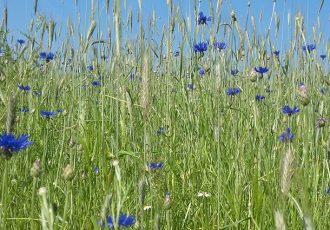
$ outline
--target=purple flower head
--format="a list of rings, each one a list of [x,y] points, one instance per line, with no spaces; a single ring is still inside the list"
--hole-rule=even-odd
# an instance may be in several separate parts
[[[205,51],[207,51],[208,45],[208,43],[206,42],[199,42],[201,43],[196,43],[198,44],[193,45],[193,51],[197,53],[197,52],[202,53]]]
[[[161,160],[160,162],[156,163],[158,162],[149,162],[151,163],[148,162],[146,163],[148,167],[153,168],[151,169],[156,169],[163,168],[163,163]]]
[[[10,156],[12,156],[12,153],[22,150],[26,149],[32,143],[29,139],[27,134],[23,134],[20,136],[16,137],[12,132],[8,133],[5,131],[2,135],[0,132],[0,150],[1,150],[6,154]],[[1,155],[1,151],[0,153]]]
[[[25,85],[18,85],[18,88],[22,91],[29,91],[31,89],[29,85],[23,86]]]
[[[118,226],[121,227],[128,227],[134,224],[135,222],[135,217],[132,215],[121,214],[118,219]],[[107,224],[109,228],[113,229],[115,225],[114,221],[113,223],[113,218],[109,215],[108,214],[107,220]]]
[[[42,91],[40,90],[34,90],[33,93],[34,95],[38,96],[42,95]]]
[[[203,14],[203,12],[199,12],[198,17],[198,21],[197,19],[198,25],[208,24],[207,23],[207,21],[211,21],[211,17],[208,17]]]
[[[330,194],[330,186],[328,187],[326,192],[328,193],[326,194]]]
[[[54,54],[50,52],[46,55],[46,60],[49,61],[54,59]]]
[[[323,94],[327,93],[328,89],[324,87],[321,87],[320,90],[321,93]]]
[[[299,112],[300,111],[298,106],[295,105],[293,108],[291,108],[287,105],[282,107],[282,112],[286,114],[288,114],[288,116],[290,116],[294,114]]]
[[[257,101],[261,101],[266,98],[264,97],[266,96],[259,95],[260,94],[256,95],[255,100]]]
[[[305,51],[306,53],[306,51],[310,52],[314,50],[315,48],[316,50],[316,45],[314,44],[309,44],[306,46],[305,44],[302,48],[304,52]]]
[[[327,56],[325,54],[321,54],[320,57],[322,60],[325,60]]]
[[[230,87],[226,90],[226,94],[229,96],[233,96],[241,92],[241,90],[237,87]]]
[[[193,83],[189,83],[186,85],[186,89],[189,90],[194,90],[196,88],[194,84]]]
[[[254,70],[258,73],[259,73],[263,74],[268,72],[270,70],[266,67],[260,67],[262,66],[258,67],[254,67]]]
[[[95,166],[94,169],[95,174],[99,174],[100,170],[98,166]]]
[[[165,128],[164,127],[160,127],[157,131],[157,135],[160,135],[165,133]]]
[[[39,55],[40,60],[41,59],[45,59],[47,61],[53,60],[54,58],[54,54],[52,52],[46,53],[48,52],[40,52]]]
[[[214,49],[216,49],[220,51],[226,49],[227,45],[223,42],[214,42],[213,45]]]
[[[205,74],[205,70],[201,67],[198,68],[198,73],[201,77]]]
[[[17,42],[20,46],[21,45],[25,44],[25,40],[21,39],[18,39]]]
[[[131,81],[133,81],[135,79],[135,75],[132,71],[129,76]]]
[[[279,56],[280,52],[279,50],[275,50],[274,52],[273,50],[273,54],[277,56]]]
[[[20,108],[20,112],[26,113],[24,112],[29,112],[29,108],[25,106],[24,106]]]
[[[285,141],[289,141],[293,139],[294,139],[294,134],[292,133],[290,128],[286,128],[288,129],[280,135],[278,136],[278,140],[280,141],[287,142]]]
[[[94,86],[100,86],[101,84],[102,83],[98,80],[94,80],[96,81],[92,81],[91,84]]]
[[[239,70],[235,69],[231,69],[231,75],[234,76],[238,74],[239,72]]]
[[[45,52],[40,52],[39,54],[39,58],[44,59],[46,59],[47,55],[47,53]]]
[[[169,205],[171,201],[171,196],[170,192],[166,192],[165,199],[164,204],[165,202],[165,206],[166,204]]]
[[[93,65],[89,65],[88,67],[87,65],[87,69],[90,71],[93,71],[94,69]]]
[[[303,83],[305,82],[300,82],[299,85],[298,90],[300,94],[305,95],[308,93],[308,90],[305,84]]]
[[[51,111],[40,111],[40,115],[47,118],[50,118],[56,115],[58,113]]]

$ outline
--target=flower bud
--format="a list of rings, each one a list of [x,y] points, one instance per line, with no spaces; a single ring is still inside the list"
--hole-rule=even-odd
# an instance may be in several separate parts
[[[171,208],[171,203],[172,203],[170,194],[171,193],[167,192],[165,197],[164,206],[165,210],[167,210]]]
[[[310,102],[310,98],[308,94],[308,90],[306,86],[305,87],[304,83],[301,83],[298,89],[299,98],[298,96],[298,98],[300,102],[303,106],[307,106]]]
[[[47,189],[45,187],[41,187],[40,189],[39,187],[38,193],[41,197],[42,196],[46,194],[47,193]]]
[[[254,71],[256,70],[252,70],[251,72],[250,70],[249,78],[251,82],[256,82],[257,80],[258,74]]]
[[[37,160],[35,160],[31,169],[31,173],[30,171],[31,176],[35,178],[40,176],[41,172],[40,161],[38,158]]]
[[[325,117],[320,117],[317,122],[316,126],[317,128],[321,128],[325,126],[326,125],[326,121],[327,121]]]
[[[74,176],[74,171],[71,165],[69,164],[67,164],[63,170],[63,176],[65,180],[72,180]]]

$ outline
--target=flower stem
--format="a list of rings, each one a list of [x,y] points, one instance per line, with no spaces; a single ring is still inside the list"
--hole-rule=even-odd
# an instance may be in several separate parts
[[[5,195],[5,190],[7,186],[7,174],[8,162],[9,161],[5,160],[5,164],[3,173],[2,182],[1,195],[0,212],[0,229],[5,229],[5,205],[6,207],[5,200],[6,202]]]

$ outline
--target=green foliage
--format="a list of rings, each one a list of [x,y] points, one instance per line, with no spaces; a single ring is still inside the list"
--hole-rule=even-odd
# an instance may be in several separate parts
[[[114,54],[109,48],[113,46],[95,38],[99,22],[86,41],[82,40],[79,48],[65,42],[65,61],[57,55],[51,62],[38,58],[39,49],[30,49],[34,34],[29,34],[27,44],[21,47],[17,46],[0,59],[1,70],[0,95],[1,130],[5,129],[7,96],[16,94],[17,116],[13,125],[13,133],[28,133],[33,143],[29,148],[8,160],[0,159],[0,167],[3,172],[0,176],[0,229],[98,229],[98,221],[104,222],[107,215],[117,216],[121,213],[129,213],[136,217],[136,229],[275,229],[275,225],[283,220],[288,229],[302,229],[307,222],[316,229],[328,229],[330,216],[329,206],[329,194],[325,194],[329,183],[329,161],[327,154],[327,147],[330,137],[328,122],[323,128],[317,128],[316,123],[321,116],[329,117],[329,92],[320,93],[320,87],[327,87],[323,78],[328,74],[325,67],[314,52],[306,54],[299,50],[297,58],[292,51],[302,44],[282,52],[287,56],[284,69],[279,57],[266,55],[265,50],[272,50],[270,39],[265,38],[259,41],[248,40],[251,47],[237,60],[234,40],[235,30],[228,37],[228,48],[221,51],[210,49],[202,56],[190,52],[191,39],[184,30],[179,57],[164,57],[164,53],[172,54],[172,48],[165,53],[163,45],[171,36],[168,30],[164,29],[162,44],[149,40],[126,40],[118,42],[129,52]],[[291,116],[281,113],[282,106],[300,104],[298,85],[301,80],[308,87],[309,102],[299,106],[300,112]],[[278,141],[278,135],[289,127],[296,136],[290,143]],[[261,62],[271,70],[261,75],[250,71]],[[51,118],[45,118],[40,115],[41,110],[54,111],[64,109]],[[242,91],[234,96],[225,95],[227,88],[236,86]],[[146,162],[163,162],[164,168],[151,169]],[[24,92],[17,89],[17,84],[30,85],[32,90]],[[241,71],[235,76],[231,76],[229,66],[236,66]],[[6,45],[5,32],[0,32],[1,47]],[[35,29],[41,33],[45,24],[43,19]],[[266,96],[262,102],[254,100],[257,93]],[[197,71],[199,66],[205,68],[205,75],[200,77]],[[24,113],[18,110],[26,105],[30,112]],[[94,70],[86,70],[87,63],[93,63]],[[100,80],[100,86],[94,86],[90,83],[95,80]],[[42,90],[42,95],[34,95],[34,90]],[[100,57],[102,51],[111,61]],[[194,89],[186,88],[189,83],[194,83]],[[217,29],[210,26],[210,34]],[[264,43],[262,49],[257,46],[260,42]],[[164,133],[158,131],[160,127],[164,127]],[[54,38],[58,34],[54,26]],[[206,36],[205,29],[199,32]],[[286,188],[284,193],[281,186]]]

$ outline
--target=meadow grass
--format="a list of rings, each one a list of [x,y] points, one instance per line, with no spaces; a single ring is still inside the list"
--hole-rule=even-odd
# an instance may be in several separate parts
[[[272,53],[275,49],[268,33],[260,38],[255,32],[249,33],[232,11],[230,22],[223,22],[214,15],[220,15],[222,0],[210,10],[212,18],[208,25],[197,25],[198,5],[194,6],[196,19],[185,19],[172,1],[168,1],[169,20],[168,27],[164,27],[160,41],[151,40],[153,31],[160,30],[152,26],[152,16],[146,29],[142,22],[142,0],[140,11],[140,31],[135,38],[126,38],[134,17],[129,16],[126,27],[122,24],[120,0],[113,2],[113,27],[111,27],[109,1],[91,1],[91,21],[86,35],[81,34],[69,19],[62,47],[52,60],[38,58],[41,51],[52,49],[54,37],[65,31],[59,29],[54,21],[45,18],[33,22],[22,45],[8,41],[5,33],[1,33],[1,46],[3,53],[0,59],[1,130],[18,134],[28,133],[32,143],[27,149],[0,160],[0,229],[96,229],[106,225],[106,218],[109,214],[116,219],[122,213],[134,215],[135,223],[131,228],[154,229],[330,229],[329,195],[327,191],[330,182],[329,157],[330,148],[329,125],[326,120],[329,116],[329,82],[328,61],[319,58],[317,50],[303,51],[302,46],[307,44],[302,15],[295,16],[294,35],[291,48],[281,51],[279,56]],[[105,36],[98,25],[100,19],[98,10],[102,4],[107,8],[109,28]],[[192,51],[194,43],[209,40],[208,50],[202,53]],[[281,112],[284,105],[298,105],[300,112],[290,115]],[[226,49],[220,50],[214,49],[212,43],[218,40],[226,42]],[[176,32],[181,38],[178,51],[173,47],[173,38]],[[295,138],[288,137],[278,137],[290,127]],[[270,70],[262,75],[253,69],[263,65]],[[57,112],[48,119],[39,113],[44,110]],[[238,89],[238,94],[226,95],[230,87]],[[32,88],[26,91],[17,89],[18,85],[28,85]],[[150,166],[150,162],[162,162],[157,169]],[[71,41],[79,37],[79,46],[75,47]],[[260,101],[255,98],[258,93],[266,98]],[[237,74],[231,76],[231,69],[240,70]],[[28,112],[19,111],[23,106],[29,108]],[[198,68],[203,68],[205,72],[201,77]],[[4,23],[1,31],[8,29]],[[114,222],[115,230],[120,227]]]

